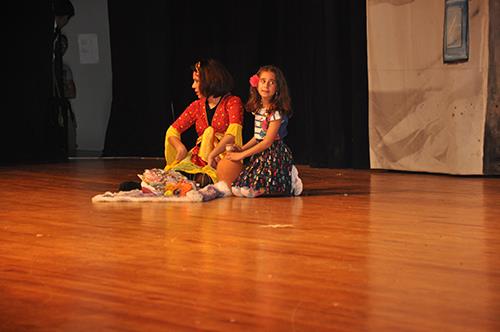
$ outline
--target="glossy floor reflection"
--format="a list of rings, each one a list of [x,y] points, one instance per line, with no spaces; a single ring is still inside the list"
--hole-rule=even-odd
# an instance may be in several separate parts
[[[133,179],[146,168],[161,167],[160,160],[101,160],[0,168],[0,179],[6,190],[0,203],[0,331],[195,331],[496,331],[500,329],[500,226],[500,179],[358,170],[298,168],[306,186],[302,197],[245,199],[233,197],[202,203],[91,203],[91,196],[116,188],[119,182]]]

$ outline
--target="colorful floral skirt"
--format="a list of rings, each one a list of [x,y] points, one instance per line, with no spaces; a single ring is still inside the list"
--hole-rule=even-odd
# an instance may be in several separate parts
[[[293,163],[293,159],[292,154],[288,146],[281,140],[277,140],[267,149],[252,156],[237,179],[233,182],[233,186],[240,187],[247,187],[257,191],[263,188],[266,194],[279,195],[290,195],[291,191],[291,171]]]

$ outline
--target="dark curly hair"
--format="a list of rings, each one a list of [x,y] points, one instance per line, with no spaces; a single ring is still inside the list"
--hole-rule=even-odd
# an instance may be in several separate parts
[[[272,72],[275,76],[277,86],[276,87],[276,92],[272,98],[270,107],[267,110],[268,113],[278,110],[289,117],[291,117],[293,113],[291,106],[291,100],[287,83],[284,74],[278,67],[271,65],[267,65],[259,68],[259,69],[256,75],[260,77],[262,72]],[[246,110],[249,112],[254,113],[263,107],[262,104],[262,99],[258,92],[257,88],[250,86],[249,98],[246,104]]]
[[[232,76],[223,64],[218,61],[213,59],[199,60],[192,68],[193,71],[199,73],[200,83],[200,92],[206,97],[212,96],[215,97],[223,96],[231,92],[234,85],[234,81]]]

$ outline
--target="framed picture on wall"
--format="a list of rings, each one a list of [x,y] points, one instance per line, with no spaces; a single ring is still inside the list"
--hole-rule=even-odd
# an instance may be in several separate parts
[[[445,0],[444,36],[443,45],[443,58],[445,63],[467,61],[469,57],[469,29],[468,6],[468,0]]]

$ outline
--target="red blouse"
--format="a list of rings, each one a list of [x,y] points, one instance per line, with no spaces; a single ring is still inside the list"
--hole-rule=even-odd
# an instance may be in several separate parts
[[[212,121],[212,126],[214,129],[215,133],[225,133],[229,125],[234,123],[242,125],[243,121],[243,106],[240,98],[236,96],[228,95],[223,98],[215,111]],[[208,127],[208,123],[205,106],[206,102],[206,98],[202,98],[191,103],[172,125],[180,134],[189,128],[195,123],[196,129],[198,136],[201,136],[206,128]]]

